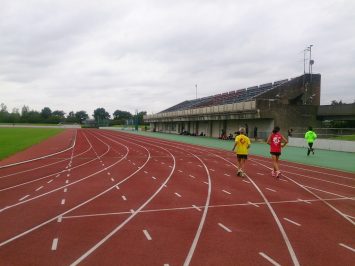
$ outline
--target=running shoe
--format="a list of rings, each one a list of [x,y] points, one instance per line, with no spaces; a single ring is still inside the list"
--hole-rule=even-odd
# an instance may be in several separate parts
[[[242,172],[240,169],[238,169],[237,174],[237,176],[240,176]]]
[[[280,171],[276,171],[276,178],[279,178],[281,176],[281,172]]]
[[[271,173],[272,177],[273,177],[277,176],[276,175],[274,170],[273,169]]]

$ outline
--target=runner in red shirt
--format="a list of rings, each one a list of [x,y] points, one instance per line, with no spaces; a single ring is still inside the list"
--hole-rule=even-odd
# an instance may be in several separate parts
[[[270,153],[272,157],[273,165],[272,176],[275,177],[276,175],[277,179],[279,177],[281,173],[279,169],[279,157],[281,154],[281,148],[285,146],[288,142],[286,138],[282,135],[279,133],[280,129],[280,128],[276,125],[272,133],[268,138],[267,142],[270,146]]]

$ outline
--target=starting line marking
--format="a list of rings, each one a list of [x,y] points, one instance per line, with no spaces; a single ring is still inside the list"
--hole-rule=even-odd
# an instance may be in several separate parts
[[[302,225],[298,223],[291,220],[287,218],[282,218],[285,220],[289,222],[298,226],[300,226]]]
[[[112,177],[111,180],[113,183],[115,181]]]
[[[202,210],[195,205],[192,205],[196,210],[200,211]]]
[[[145,171],[143,172],[146,174],[149,172]]]
[[[117,186],[114,187],[118,190],[119,190],[119,187]]]
[[[220,223],[217,224],[224,229],[224,230],[228,232],[232,232],[229,228],[224,225]]]
[[[259,175],[265,175],[262,173],[256,173]]]
[[[306,200],[300,199],[297,200],[305,203],[310,204],[312,203]]]
[[[263,252],[259,252],[259,256],[260,255],[270,262],[271,263],[276,266],[282,266],[264,253]]]
[[[182,170],[178,170],[178,172],[182,173],[183,171]]]
[[[355,249],[348,246],[342,243],[339,243],[339,245],[345,248],[351,250],[349,251],[355,252]]]
[[[182,197],[179,193],[175,192],[174,194],[179,197]]]
[[[215,172],[215,170],[213,169],[209,169],[210,171]]]
[[[146,236],[147,240],[152,240],[152,238],[148,232],[147,230],[143,230],[144,235]]]
[[[189,177],[194,178],[196,177],[190,174]]]
[[[62,205],[66,204],[65,203],[65,199],[62,199],[61,204]]]
[[[31,195],[27,195],[23,197],[18,200],[21,201],[25,199]]]
[[[248,203],[256,207],[260,207],[260,206],[256,204],[249,201],[248,202]]]
[[[52,244],[51,250],[56,250],[57,248],[58,242],[58,238],[54,238]]]
[[[64,190],[64,192],[65,194],[68,190],[66,187]]]
[[[225,173],[224,175],[230,177],[231,175]]]
[[[265,188],[268,190],[274,192],[275,192],[277,191],[269,188]]]
[[[122,199],[125,201],[128,199],[124,196],[122,196]]]
[[[202,182],[204,183],[208,185],[210,184],[207,182]]]
[[[250,183],[250,182],[246,180],[242,180],[243,182]]]
[[[38,191],[44,187],[42,186],[41,186],[37,188],[36,191]]]
[[[62,222],[62,216],[58,217],[57,221],[58,223]]]
[[[222,190],[223,192],[227,194],[231,194],[231,193],[225,190]]]
[[[156,177],[152,176],[153,177],[151,178],[156,180]]]
[[[53,180],[54,179],[50,180],[47,182],[48,184],[52,182]]]

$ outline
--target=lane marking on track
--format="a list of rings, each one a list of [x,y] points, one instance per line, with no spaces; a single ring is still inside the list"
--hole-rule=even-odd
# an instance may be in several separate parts
[[[277,191],[270,188],[265,188],[268,190],[273,192],[277,192]]]
[[[115,182],[114,178],[110,178],[112,182]]]
[[[164,266],[171,266],[169,264],[165,263]]]
[[[41,186],[39,187],[34,191],[38,191],[43,188],[43,186]]]
[[[152,175],[152,179],[156,180],[157,178],[153,176]]]
[[[67,177],[70,177],[70,174],[67,174]]]
[[[173,168],[173,166],[169,165],[169,168]]]
[[[178,170],[178,172],[182,173],[183,171],[182,170]]]
[[[197,166],[202,168],[204,166],[200,165],[197,165]]]
[[[261,173],[257,173],[258,175],[262,175],[263,176],[265,174]]]
[[[135,165],[137,164],[133,162],[132,164]]]
[[[227,227],[221,223],[218,223],[218,225],[226,231],[228,232],[232,232],[232,230],[231,230]]]
[[[143,232],[147,239],[148,240],[152,240],[152,238],[147,230],[144,229]]]
[[[339,243],[339,245],[353,252],[355,252],[355,249],[346,245],[342,243]]]
[[[67,188],[64,188],[64,193],[65,193],[69,190]]]
[[[231,175],[225,173],[224,175],[230,177]]]
[[[107,172],[107,175],[111,175],[111,173],[109,172]]]
[[[256,204],[249,201],[248,202],[248,203],[256,207],[260,207],[260,206]]]
[[[204,181],[203,183],[205,183],[205,184],[209,185],[209,183]]]
[[[128,199],[124,196],[122,196],[122,199],[125,201]]]
[[[121,189],[117,186],[114,187],[118,190]]]
[[[302,225],[294,221],[287,218],[283,218],[284,220],[289,222],[298,226],[300,226]]]
[[[66,180],[65,183],[68,184],[69,182],[69,180]]]
[[[58,216],[57,222],[60,223],[62,222],[62,216],[60,216],[59,218]]]
[[[61,174],[57,174],[56,177],[59,177],[60,175]]]
[[[232,193],[225,190],[222,190],[223,192],[227,194],[231,194]]]
[[[179,197],[182,197],[179,193],[175,192],[174,194]]]
[[[195,209],[201,212],[201,209],[196,206],[197,205],[192,205]]]
[[[160,163],[164,165],[166,163],[162,162]]]
[[[54,238],[53,240],[51,249],[52,251],[57,250],[58,242],[58,238]]]
[[[65,199],[62,199],[61,204],[62,205],[66,204],[65,203]]]
[[[259,256],[260,255],[263,257],[275,266],[281,266],[281,265],[271,258],[264,253],[263,252],[259,252]]]
[[[25,199],[31,195],[27,195],[23,197],[18,200],[21,201]]]
[[[133,215],[134,211],[133,208],[132,210],[131,208],[130,211]]]
[[[215,172],[215,170],[213,169],[209,169],[210,171]]]
[[[313,204],[309,201],[301,199],[297,199],[297,200],[308,204]]]
[[[48,184],[52,182],[53,180],[54,179],[50,180],[47,182]]]
[[[192,162],[190,161],[187,163],[192,164]]]
[[[243,182],[250,183],[250,182],[246,180],[242,180]]]
[[[148,172],[146,171],[142,171],[146,174],[148,174]]]
[[[189,177],[193,178],[197,178],[196,177],[190,174],[189,173]]]

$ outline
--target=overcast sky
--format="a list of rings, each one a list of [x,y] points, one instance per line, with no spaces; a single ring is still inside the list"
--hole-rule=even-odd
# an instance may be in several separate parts
[[[74,111],[85,110],[90,116],[96,108],[103,107],[111,114],[118,109],[133,113],[137,110],[156,113],[185,100],[196,98],[196,83],[198,97],[202,97],[298,76],[303,74],[303,50],[312,43],[312,57],[315,61],[313,72],[322,74],[321,104],[329,104],[332,99],[352,103],[355,99],[355,0],[294,0],[290,1],[272,0],[215,0],[158,0],[66,1],[0,0],[0,103],[5,103],[9,111],[26,105],[38,111],[47,106],[54,110]]]

